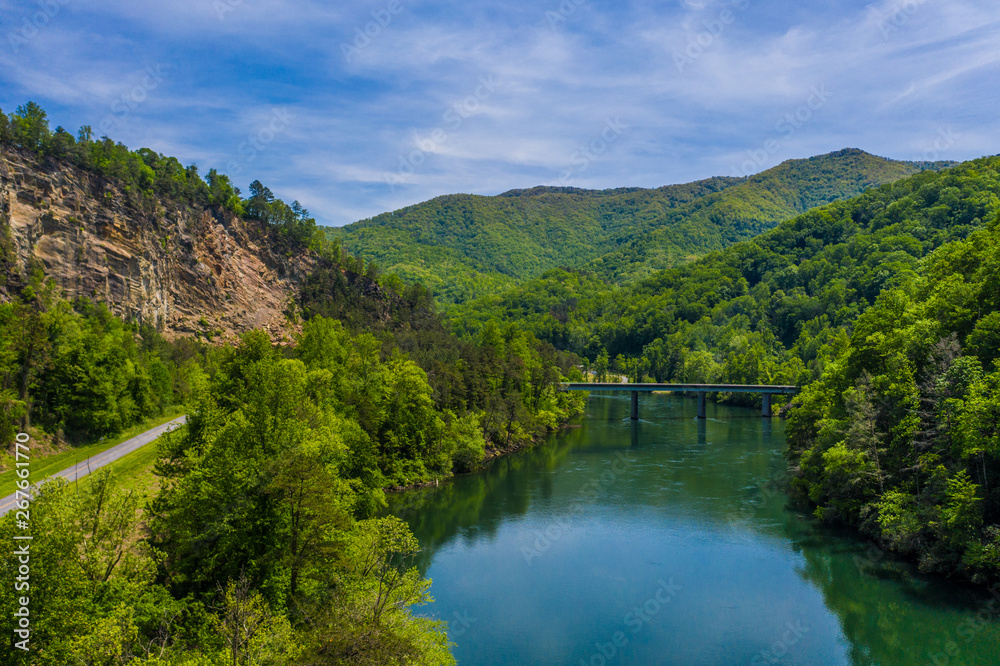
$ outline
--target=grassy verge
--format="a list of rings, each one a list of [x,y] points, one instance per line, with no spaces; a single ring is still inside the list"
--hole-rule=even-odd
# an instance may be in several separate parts
[[[140,496],[148,498],[153,496],[158,488],[159,480],[152,472],[157,456],[160,438],[125,456],[100,469],[110,468],[114,473],[117,480],[117,487],[126,490],[135,490]],[[79,480],[79,490],[89,488],[95,474],[91,474]],[[185,425],[171,431],[168,437],[182,437],[187,426]]]
[[[37,459],[31,458],[31,482],[35,483],[72,466],[79,462],[113,447],[128,439],[182,415],[185,410],[179,407],[162,416],[153,418],[132,427],[114,438],[91,444],[72,448],[66,451]],[[5,497],[15,492],[17,479],[15,469],[0,474],[0,497]]]

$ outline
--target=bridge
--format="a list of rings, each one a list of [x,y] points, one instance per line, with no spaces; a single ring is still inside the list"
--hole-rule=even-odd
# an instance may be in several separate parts
[[[570,391],[608,391],[631,392],[631,419],[638,420],[638,398],[640,392],[693,392],[698,394],[698,418],[706,419],[706,408],[707,394],[720,392],[737,393],[762,393],[762,417],[772,417],[771,402],[771,395],[793,395],[799,393],[800,387],[787,385],[736,385],[714,384],[636,383],[561,383],[560,389]]]

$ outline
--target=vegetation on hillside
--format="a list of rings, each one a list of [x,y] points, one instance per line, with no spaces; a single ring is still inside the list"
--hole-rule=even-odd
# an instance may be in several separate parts
[[[449,195],[327,232],[353,251],[374,258],[386,269],[431,288],[442,304],[462,303],[498,292],[560,266],[585,267],[609,283],[625,284],[751,237],[813,207],[860,194],[865,188],[905,177],[923,168],[939,168],[942,164],[896,162],[855,150],[847,150],[804,160],[794,160],[747,179],[717,178],[654,189],[627,188],[601,191],[546,187],[512,191],[498,196]]]
[[[846,343],[848,327],[885,290],[916,276],[922,258],[946,242],[963,239],[1000,210],[1000,158],[985,158],[938,173],[929,171],[871,190],[850,201],[834,203],[801,215],[758,237],[679,268],[668,270],[626,288],[614,289],[587,272],[557,270],[496,297],[482,299],[457,310],[455,327],[464,331],[475,330],[476,322],[499,316],[500,320],[521,322],[537,336],[583,356],[593,365],[603,353],[621,370],[663,381],[716,381],[736,383],[781,382],[804,384],[820,376],[827,356]]]
[[[192,167],[157,180],[176,160],[114,144],[49,132],[44,112],[29,102],[9,119],[0,113],[0,136],[5,146],[91,171],[127,194],[139,215],[164,205],[221,206],[262,224],[272,242],[311,255],[316,264],[288,315],[305,320],[295,345],[276,349],[263,331],[245,333],[237,346],[210,346],[184,338],[169,342],[151,327],[124,322],[85,298],[67,302],[37,266],[20,276],[5,262],[3,275],[11,301],[0,304],[0,409],[5,415],[0,444],[11,449],[18,430],[75,444],[109,436],[178,404],[189,406],[189,425],[182,434],[164,437],[156,470],[163,482],[147,507],[106,472],[80,490],[58,481],[47,483],[32,502],[32,652],[15,654],[13,663],[50,664],[453,664],[443,624],[414,616],[410,608],[427,600],[428,584],[411,564],[419,547],[401,520],[373,517],[385,507],[384,488],[428,482],[478,468],[490,449],[512,449],[531,442],[580,409],[581,396],[555,390],[563,376],[579,377],[573,358],[515,326],[485,325],[474,339],[459,339],[443,324],[428,290],[388,274],[315,232],[315,223],[297,203],[287,206],[256,180],[248,197],[212,198],[221,176],[202,181]],[[14,608],[14,513],[0,520],[2,606]],[[0,624],[10,637],[16,620],[8,615]]]
[[[235,187],[228,176],[211,169],[203,179],[196,165],[183,166],[176,158],[165,156],[147,148],[134,150],[105,136],[95,140],[90,126],[82,126],[75,137],[60,126],[51,131],[47,114],[37,103],[27,102],[9,116],[0,111],[0,146],[26,151],[39,159],[62,161],[118,184],[138,211],[154,215],[164,206],[187,206],[198,210],[214,206],[223,208],[238,216],[262,222],[274,242],[288,244],[293,250],[308,246],[319,250],[326,238],[317,229],[315,221],[297,201],[290,206],[274,196],[272,192],[257,180],[250,184],[250,197],[241,200],[239,188]]]
[[[849,341],[829,363],[820,379],[806,388],[791,416],[788,457],[800,472],[793,487],[815,505],[817,517],[853,524],[895,551],[917,557],[922,570],[962,575],[984,583],[1000,578],[1000,370],[1000,216],[964,239],[941,246],[898,286],[884,291],[853,325]]]
[[[27,431],[31,425],[54,436],[57,441],[79,444],[115,434],[152,416],[163,414],[170,406],[186,402],[205,385],[209,354],[204,346],[187,338],[168,343],[153,327],[129,325],[112,315],[105,306],[82,298],[69,302],[59,296],[52,283],[46,283],[38,270],[16,300],[0,304],[0,434],[0,447],[5,451],[12,445],[16,430]]]
[[[612,289],[587,272],[557,270],[499,296],[477,301],[458,310],[454,327],[467,334],[498,314],[504,321],[518,321],[540,338],[580,354],[599,375],[611,369],[655,381],[730,383],[791,383],[807,387],[791,413],[790,458],[800,475],[794,487],[823,519],[852,523],[896,551],[916,556],[925,570],[958,572],[980,582],[1000,578],[1000,509],[996,492],[1000,473],[997,357],[1000,353],[1000,284],[997,279],[1000,156],[965,163],[940,173],[925,172],[806,213],[761,236],[622,289]],[[737,394],[719,396],[723,401],[744,402],[755,398]]]

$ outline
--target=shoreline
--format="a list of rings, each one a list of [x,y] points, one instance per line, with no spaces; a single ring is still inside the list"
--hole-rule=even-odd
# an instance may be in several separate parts
[[[500,458],[525,450],[531,449],[540,444],[550,435],[566,430],[583,427],[579,424],[573,424],[568,421],[538,437],[516,445],[506,448],[487,447],[482,461],[479,468],[473,471],[454,474],[438,479],[401,486],[389,486],[382,489],[385,493],[402,493],[406,491],[438,486],[458,477],[481,473],[486,465]]]

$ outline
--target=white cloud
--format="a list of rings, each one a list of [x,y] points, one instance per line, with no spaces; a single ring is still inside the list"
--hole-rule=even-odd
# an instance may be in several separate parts
[[[673,58],[714,24],[731,1],[624,2],[610,9],[588,2],[553,28],[544,19],[559,3],[483,3],[469,5],[401,0],[402,10],[348,63],[340,49],[388,3],[345,5],[311,2],[231,0],[221,20],[212,0],[187,0],[160,4],[75,0],[19,53],[0,47],[0,106],[8,110],[30,98],[44,104],[55,124],[95,124],[109,114],[110,104],[136,86],[147,64],[171,65],[170,75],[110,133],[131,146],[145,145],[208,169],[239,165],[238,185],[258,177],[283,198],[297,198],[324,222],[338,224],[454,191],[490,193],[555,181],[609,118],[620,117],[629,130],[571,178],[581,187],[656,186],[724,174],[771,138],[781,143],[761,166],[850,146],[904,159],[923,153],[943,126],[961,135],[944,158],[959,159],[1000,151],[1000,123],[996,116],[1000,7],[967,0],[924,3],[902,20],[895,11],[903,3],[847,1],[814,7],[755,1],[739,12],[680,72]],[[779,120],[806,104],[815,86],[834,94],[789,136],[777,130]],[[286,108],[294,118],[249,159],[240,146],[265,129],[275,108]],[[461,123],[446,114],[458,103]],[[497,81],[485,95],[481,79]]]

